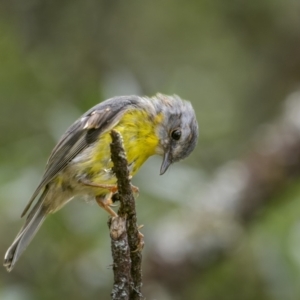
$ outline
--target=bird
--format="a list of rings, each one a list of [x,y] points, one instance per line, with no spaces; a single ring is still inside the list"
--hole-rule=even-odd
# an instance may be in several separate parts
[[[25,223],[6,252],[3,265],[10,272],[48,215],[56,212],[76,196],[92,197],[105,210],[112,216],[116,216],[115,211],[111,208],[113,195],[117,192],[117,180],[113,170],[113,165],[110,154],[111,130],[117,131],[123,139],[123,145],[127,158],[130,177],[134,176],[146,160],[153,155],[159,155],[163,157],[160,174],[164,174],[172,163],[179,161],[187,157],[195,148],[198,138],[198,124],[192,104],[176,95],[169,96],[159,93],[152,97],[143,97],[134,95],[113,97],[97,104],[85,113],[67,129],[52,151],[48,160],[41,180],[20,217],[27,215]]]

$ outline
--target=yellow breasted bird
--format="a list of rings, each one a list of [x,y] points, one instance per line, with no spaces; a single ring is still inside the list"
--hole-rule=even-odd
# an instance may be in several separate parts
[[[36,233],[48,214],[56,212],[76,196],[87,196],[95,198],[98,204],[112,215],[117,215],[110,207],[112,194],[116,192],[116,178],[112,170],[113,165],[111,160],[110,147],[111,140],[110,133],[112,129],[118,131],[122,136],[131,176],[135,175],[144,162],[155,153],[164,157],[159,174],[164,174],[171,164],[188,156],[195,147],[198,137],[198,126],[194,111],[190,103],[177,96],[170,96],[158,94],[152,98],[135,96],[120,96],[109,99],[93,107],[82,116],[67,130],[53,150],[48,160],[44,174],[41,181],[24,210],[22,216],[28,212],[36,197],[40,194],[38,199],[27,215],[26,222],[5,254],[4,265],[8,271],[12,270],[16,262]]]

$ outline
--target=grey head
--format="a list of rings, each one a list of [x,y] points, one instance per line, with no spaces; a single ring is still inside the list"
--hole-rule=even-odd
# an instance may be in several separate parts
[[[157,113],[162,113],[163,117],[163,120],[160,126],[158,126],[157,132],[160,139],[160,143],[156,153],[163,156],[163,160],[160,171],[161,175],[165,173],[169,166],[173,163],[181,160],[187,157],[194,149],[197,143],[198,137],[198,124],[196,119],[195,112],[190,102],[183,100],[178,96],[169,96],[158,94],[152,98]]]

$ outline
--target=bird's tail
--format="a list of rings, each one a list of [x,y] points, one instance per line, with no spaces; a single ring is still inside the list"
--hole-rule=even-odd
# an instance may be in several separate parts
[[[43,205],[44,199],[48,191],[47,186],[46,188],[40,197],[38,201],[29,214],[24,225],[16,237],[14,241],[7,251],[5,255],[3,264],[9,272],[12,270],[15,264],[19,258],[33,238],[45,219],[47,212],[46,207]]]

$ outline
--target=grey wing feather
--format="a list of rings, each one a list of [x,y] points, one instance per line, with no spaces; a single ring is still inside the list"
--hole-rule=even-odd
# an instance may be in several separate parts
[[[120,119],[123,114],[131,107],[135,106],[139,100],[137,96],[130,96],[126,97],[118,97],[112,98],[95,106],[87,112],[69,128],[59,141],[53,150],[48,160],[45,172],[41,181],[24,210],[21,216],[22,218],[27,212],[34,200],[43,188],[60,172],[64,169],[73,158],[89,145],[95,141],[99,135],[113,127]]]

